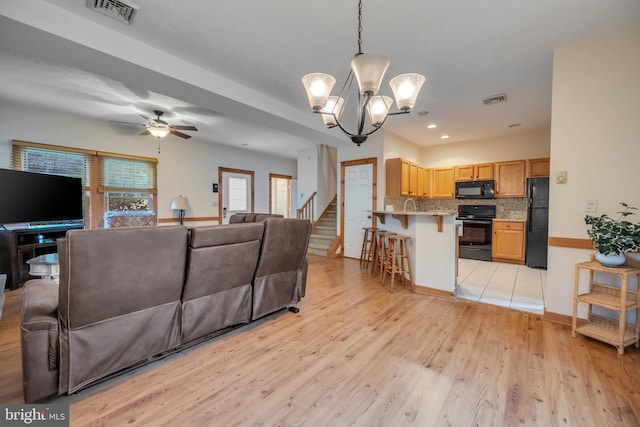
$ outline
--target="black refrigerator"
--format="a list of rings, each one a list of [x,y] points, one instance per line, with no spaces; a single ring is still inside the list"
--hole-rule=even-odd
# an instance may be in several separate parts
[[[527,181],[527,204],[528,202],[527,215],[526,250],[526,266],[536,268],[547,268],[548,230],[548,212],[549,190],[549,178],[529,178]]]

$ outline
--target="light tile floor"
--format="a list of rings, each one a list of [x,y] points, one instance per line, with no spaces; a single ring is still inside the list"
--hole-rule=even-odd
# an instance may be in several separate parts
[[[535,269],[520,265],[465,259],[459,259],[457,285],[455,293],[457,298],[513,308],[518,310],[540,314],[544,314],[544,294],[543,290],[546,285],[547,271],[543,269]]]

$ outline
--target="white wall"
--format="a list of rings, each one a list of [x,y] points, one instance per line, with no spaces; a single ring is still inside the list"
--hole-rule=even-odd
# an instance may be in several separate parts
[[[222,145],[211,144],[198,139],[197,134],[187,140],[169,136],[159,141],[162,152],[158,153],[158,141],[152,137],[138,135],[140,129],[133,127],[129,129],[109,123],[107,118],[103,121],[8,102],[4,100],[0,103],[0,167],[10,168],[11,140],[16,139],[55,145],[85,148],[125,154],[158,158],[158,218],[175,217],[174,212],[169,208],[172,197],[182,194],[188,198],[191,209],[186,212],[186,217],[207,217],[218,216],[217,194],[212,192],[212,183],[218,182],[218,166],[250,170],[255,171],[255,212],[269,212],[269,173],[289,175],[296,179],[296,160],[274,157]],[[200,225],[195,222],[188,222],[187,225]]]
[[[298,176],[296,200],[296,208],[300,208],[308,199],[313,192],[317,190],[318,186],[318,151],[316,146],[310,148],[301,150],[298,152],[297,161],[297,172]]]
[[[424,149],[393,133],[384,131],[384,159],[395,158],[403,158],[422,165],[422,153]]]
[[[435,146],[428,146],[423,149],[420,164],[427,167],[442,167],[489,162],[507,161],[534,158],[549,157],[550,151],[550,129],[540,129],[504,136],[465,141],[457,143],[447,143]]]
[[[554,177],[556,171],[567,171],[569,181],[565,184],[552,184],[550,190],[550,209],[549,232],[551,237],[587,238],[584,207],[586,199],[596,199],[598,203],[598,214],[607,213],[614,216],[621,201],[640,207],[640,192],[637,188],[640,148],[640,25],[630,29],[558,49],[554,53],[551,143],[551,173]],[[572,313],[573,271],[576,262],[585,261],[593,251],[552,247],[550,251],[547,281],[547,311],[568,315]],[[636,215],[631,219],[635,222],[640,221]]]

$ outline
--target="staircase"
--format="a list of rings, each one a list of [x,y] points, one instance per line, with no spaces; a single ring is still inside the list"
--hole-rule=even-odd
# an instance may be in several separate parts
[[[331,243],[337,235],[337,212],[336,201],[334,200],[328,207],[317,222],[316,222],[311,234],[308,249],[308,253],[323,256],[327,256],[327,251]]]

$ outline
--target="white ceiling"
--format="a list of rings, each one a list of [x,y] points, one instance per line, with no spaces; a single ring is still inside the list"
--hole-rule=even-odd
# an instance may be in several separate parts
[[[350,61],[357,48],[357,0],[329,0],[318,2],[299,0],[254,1],[240,0],[197,1],[133,0],[140,8],[130,26],[88,9],[84,0],[4,0],[0,6],[0,97],[100,119],[145,123],[139,115],[152,115],[152,109],[165,110],[168,123],[198,126],[197,138],[295,158],[298,150],[320,142],[336,146],[352,144],[337,129],[327,130],[309,108],[300,78],[310,72],[327,72],[337,77],[337,88],[345,79]],[[387,54],[392,62],[382,89],[390,94],[387,82],[392,76],[406,72],[419,72],[428,78],[412,114],[388,118],[385,128],[420,146],[441,144],[440,134],[451,135],[447,143],[550,128],[553,49],[640,23],[640,0],[539,0],[527,2],[509,0],[399,1],[365,0],[363,8],[363,52]],[[481,98],[506,92],[508,102],[484,107]],[[426,129],[429,123],[437,123],[437,129]],[[429,111],[421,117],[417,111]]]

